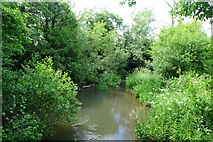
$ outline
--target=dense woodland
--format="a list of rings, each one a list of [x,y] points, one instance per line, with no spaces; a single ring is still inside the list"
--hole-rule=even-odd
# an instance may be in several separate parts
[[[136,126],[135,131],[139,139],[166,140],[213,140],[213,82],[212,78],[213,72],[213,56],[212,39],[203,32],[201,23],[195,20],[188,23],[184,23],[179,19],[178,24],[173,25],[162,29],[157,38],[153,38],[153,28],[149,25],[155,20],[152,11],[148,9],[144,9],[134,15],[132,26],[125,25],[121,17],[115,14],[105,10],[91,9],[86,9],[77,16],[73,11],[69,3],[56,2],[52,3],[42,2],[34,2],[30,3],[22,2],[13,2],[11,3],[1,3],[0,6],[2,13],[2,45],[3,52],[2,59],[2,86],[3,90],[2,117],[3,126],[2,137],[6,140],[40,140],[54,133],[52,128],[56,122],[74,124],[76,119],[75,115],[80,109],[81,103],[75,98],[78,93],[78,89],[85,85],[95,85],[98,89],[103,90],[123,84],[138,98],[140,102],[145,104],[151,108],[148,118],[148,122],[142,122],[139,117],[135,116]],[[212,7],[208,2],[200,3],[192,3],[179,3],[171,13],[175,15],[190,16],[202,20],[210,19],[212,16]],[[136,2],[123,1],[122,5],[126,2],[131,6]],[[192,7],[190,12],[187,7]]]

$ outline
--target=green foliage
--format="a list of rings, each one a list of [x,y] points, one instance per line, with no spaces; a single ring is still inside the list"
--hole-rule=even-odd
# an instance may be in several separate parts
[[[26,110],[27,106],[27,99],[21,93],[20,87],[19,80],[21,77],[21,73],[19,72],[12,71],[5,68],[3,70],[3,77],[2,79],[4,80],[2,84],[3,90],[2,89],[4,96],[3,94],[2,114],[3,126],[3,130],[2,135],[4,140],[40,140],[43,136],[44,132],[44,128],[45,126],[37,116],[33,114],[29,114]]]
[[[4,58],[3,62],[5,66],[10,67],[14,61],[16,70],[22,68],[21,65],[33,58],[34,53],[39,53],[41,59],[47,56],[53,57],[54,69],[60,69],[69,73],[70,76],[73,77],[71,64],[78,59],[78,50],[77,50],[79,46],[76,37],[78,29],[78,25],[77,20],[74,13],[71,11],[70,7],[67,3],[57,2],[52,3],[48,2],[40,2],[28,3],[22,2],[24,3],[4,3],[2,7],[3,7],[3,14],[2,12],[3,24],[2,28],[3,30],[3,43]]]
[[[84,83],[99,83],[98,87],[104,84],[106,84],[103,86],[107,86],[104,77],[106,73],[119,74],[122,76],[124,73],[124,69],[123,69],[126,65],[126,61],[128,57],[127,51],[124,47],[124,41],[122,37],[119,32],[122,28],[122,19],[116,15],[105,11],[99,11],[94,9],[92,10],[86,10],[81,13],[80,18],[81,29],[80,30],[77,37],[81,46],[79,57],[80,60],[74,65],[77,67],[77,71],[76,76]]]
[[[189,72],[189,73],[182,75],[178,78],[174,78],[169,80],[167,86],[160,94],[156,96],[153,107],[148,118],[148,122],[146,124],[139,121],[136,128],[136,132],[141,139],[147,139],[168,140],[213,140],[213,109],[212,111],[213,106],[212,102],[213,98],[212,93],[212,85],[210,85],[213,79],[208,76],[203,75],[199,76],[194,72]]]
[[[66,120],[66,122],[73,122],[75,119],[75,114],[79,109],[80,104],[76,98],[77,93],[76,91],[77,87],[66,74],[67,73],[63,74],[60,70],[56,71],[52,68],[52,58],[46,58],[41,62],[37,62],[32,69],[28,66],[24,68],[24,72],[20,73],[6,69],[3,70],[3,106],[3,128],[4,132],[3,137],[5,139],[19,139],[23,140],[30,139],[40,139],[44,136],[47,135],[52,126],[53,123],[60,120]]]
[[[2,3],[0,6],[0,8],[2,12],[2,36],[3,48],[2,48],[4,53],[3,56],[4,60],[3,61],[3,66],[6,67],[13,68],[16,66],[15,65],[19,64],[17,58],[21,58],[24,54],[26,50],[24,46],[22,45],[28,43],[29,41],[27,38],[29,31],[29,30],[26,25],[26,21],[19,10],[17,5],[13,4],[14,8],[9,7],[7,3]]]
[[[79,21],[81,25],[86,25],[91,29],[93,29],[95,25],[95,23],[105,23],[105,24],[104,28],[108,31],[115,30],[122,30],[123,19],[121,18],[117,15],[113,13],[111,13],[105,10],[89,9],[90,10],[86,9],[81,13],[79,20],[81,21]]]
[[[20,87],[24,96],[26,97],[27,101],[27,111],[30,112],[34,112],[41,118],[45,120],[50,116],[50,114],[55,116],[57,118],[66,118],[70,121],[74,120],[69,118],[73,118],[75,113],[79,110],[78,105],[79,107],[79,103],[76,98],[75,98],[77,94],[76,89],[77,91],[77,86],[72,82],[70,77],[68,77],[67,73],[63,74],[60,70],[55,71],[52,67],[52,59],[50,58],[45,58],[43,61],[36,64],[34,69],[27,67],[25,69],[25,73],[20,80]],[[29,95],[32,94],[34,95]]]
[[[71,70],[70,64],[78,57],[76,49],[77,47],[76,37],[77,27],[77,23],[75,15],[70,11],[70,7],[66,4],[62,3],[21,3],[2,3],[0,7],[2,11],[2,21],[3,58],[3,81],[2,86],[3,90],[2,118],[3,122],[3,139],[14,140],[39,140],[51,133],[53,125],[56,121],[60,121],[73,122],[75,119],[75,114],[79,109],[80,103],[76,100],[77,91],[76,93],[77,87],[71,80],[67,73],[63,74],[60,70],[55,71],[54,69]],[[52,59],[48,58],[45,59],[41,62],[36,63],[35,60],[40,60],[48,55],[52,55],[54,59],[54,66]],[[29,61],[31,59],[34,61]]]
[[[146,69],[137,70],[133,73],[129,75],[126,79],[126,84],[127,88],[131,89],[133,90],[133,94],[137,97],[138,97],[141,102],[145,102],[152,101],[156,94],[159,93],[161,88],[163,87],[164,83],[164,79],[160,75],[153,72],[145,68]]]
[[[53,57],[53,66],[55,70],[60,69],[68,73],[72,77],[74,77],[74,74],[72,74],[73,69],[71,65],[78,59],[78,48],[79,46],[76,37],[78,30],[78,25],[77,20],[75,14],[71,11],[70,7],[67,3],[57,2],[52,3],[48,2],[39,3],[41,2],[36,2],[26,5],[22,6],[25,7],[25,11],[28,12],[31,17],[32,18],[28,18],[28,25],[32,31],[30,35],[30,39],[34,40],[33,45],[28,45],[33,48],[29,48],[26,56],[29,56],[30,59],[34,52],[39,52],[42,58],[48,56]],[[39,15],[36,13],[40,13]]]
[[[177,76],[182,73],[186,71],[193,70],[200,73],[207,73],[212,74],[212,70],[213,66],[212,62],[213,56],[213,51],[211,45],[210,39],[206,35],[206,34],[201,31],[201,25],[196,22],[192,22],[187,24],[180,23],[176,26],[170,27],[162,30],[159,36],[159,38],[151,48],[151,53],[153,60],[152,64],[154,68],[158,73],[162,73],[166,77]]]
[[[136,13],[133,18],[133,24],[131,29],[127,30],[127,32],[125,32],[125,47],[129,54],[129,55],[126,68],[127,71],[132,70],[139,67],[145,67],[145,62],[148,60],[150,60],[150,56],[148,52],[150,50],[150,46],[152,42],[152,38],[151,35],[152,29],[150,25],[153,20],[154,22],[153,14],[151,10],[147,9],[143,9],[143,10]]]
[[[77,20],[75,15],[70,9],[67,4],[62,3],[58,3],[60,4],[56,5],[61,14],[59,15],[58,16],[56,11],[53,11],[54,15],[55,15],[55,19],[53,20],[55,24],[51,29],[51,25],[50,27],[51,31],[48,35],[49,35],[49,40],[50,46],[49,53],[47,52],[53,59],[54,65],[53,63],[54,69],[61,69],[62,71],[66,71],[69,75],[70,76],[74,78],[75,76],[76,75],[72,74],[73,70],[74,70],[72,66],[73,62],[77,62],[79,56],[78,55],[79,49],[78,51],[79,46],[76,37],[78,30],[78,25]],[[66,14],[63,13],[63,11],[66,11]]]
[[[106,23],[98,22],[100,23],[95,23],[93,29],[91,29],[87,26],[83,26],[82,29],[80,37],[86,37],[83,41],[81,38],[82,44],[81,53],[79,59],[80,57],[79,63],[80,61],[81,66],[77,66],[78,68],[78,72],[77,76],[83,80],[83,81],[88,82],[98,83],[101,79],[100,79],[102,75],[106,72],[108,72],[118,74],[122,74],[123,68],[124,68],[126,64],[126,60],[128,56],[125,49],[124,50],[123,40],[121,36],[114,30],[108,31],[105,28]]]
[[[150,26],[150,23],[154,21],[154,17],[153,12],[149,9],[146,8],[136,13],[133,18],[133,28],[132,26],[133,33],[135,38],[147,39],[148,37],[149,35],[150,37],[150,31],[151,33],[152,29]]]
[[[212,5],[210,0],[209,2],[199,1],[199,2],[195,0],[188,1],[184,1],[182,0],[174,7],[172,12],[176,14],[176,15],[183,16],[187,16],[195,18],[201,20],[210,20],[211,23],[213,23],[212,17],[213,13],[212,14],[213,9],[213,5]]]
[[[156,72],[152,72],[146,69],[136,71],[127,77],[126,82],[127,87],[131,89],[141,102],[154,101],[154,106],[150,116],[148,125],[138,121],[137,130],[138,134],[141,138],[166,139],[212,139],[212,104],[210,100],[212,99],[212,93],[208,88],[213,86],[211,78],[203,76],[193,76],[192,73],[181,76],[179,79],[170,80],[167,88],[159,95],[161,89],[164,85],[164,78],[159,74],[162,74],[167,77],[180,75],[189,70],[194,70],[200,74],[204,73],[213,74],[212,50],[210,40],[201,30],[201,25],[195,22],[188,24],[180,24],[174,27],[170,27],[161,31],[160,37],[152,47],[150,54],[149,52],[152,41],[150,24],[153,20],[153,16],[151,11],[147,9],[141,11],[134,16],[134,22],[131,28],[123,25],[123,21],[119,16],[106,11],[98,11],[94,10],[84,11],[78,20],[67,3],[53,2],[55,3],[43,2],[44,3],[36,2],[30,3],[23,2],[19,3],[2,3],[0,7],[2,11],[3,69],[3,77],[2,81],[3,95],[2,113],[3,129],[3,138],[7,140],[39,140],[51,133],[52,126],[55,122],[60,121],[71,123],[75,120],[75,113],[80,109],[80,104],[76,98],[77,92],[77,86],[71,80],[78,84],[91,83],[97,83],[98,88],[102,90],[119,85],[126,72],[134,69],[138,67],[145,67],[147,61],[153,61],[151,65]],[[123,5],[126,1],[130,6],[135,4],[134,0],[124,0]],[[210,15],[201,15],[201,19]],[[50,55],[53,59],[45,58]]]
[[[37,116],[29,114],[26,114],[20,117],[13,117],[13,122],[11,122],[11,126],[8,128],[3,129],[3,139],[6,140],[41,140],[43,136],[45,128],[45,126]]]
[[[121,77],[118,75],[114,73],[106,73],[102,74],[99,82],[97,86],[100,90],[105,90],[109,88],[107,87],[116,87],[120,84],[121,80]]]

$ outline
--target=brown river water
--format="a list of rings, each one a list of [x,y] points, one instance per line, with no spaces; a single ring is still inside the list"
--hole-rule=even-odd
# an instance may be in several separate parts
[[[116,88],[105,91],[98,91],[95,87],[89,88],[79,91],[77,98],[82,104],[80,112],[76,115],[80,118],[79,119],[75,127],[71,126],[63,125],[56,127],[56,134],[50,139],[59,140],[136,140],[137,138],[134,132],[135,126],[135,120],[129,115],[137,109],[140,113],[140,118],[145,121],[148,109],[143,105],[128,91],[125,88],[121,87]]]

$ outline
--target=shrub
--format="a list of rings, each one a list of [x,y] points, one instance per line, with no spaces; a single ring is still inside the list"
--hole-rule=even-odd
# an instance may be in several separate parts
[[[10,126],[3,129],[3,138],[7,140],[41,140],[43,136],[45,128],[45,126],[37,116],[29,114],[26,114],[19,117],[14,117],[13,120],[14,120]]]
[[[107,87],[116,87],[120,84],[121,80],[121,78],[118,74],[112,73],[106,73],[106,72],[102,74],[99,82],[97,86],[100,90],[105,90],[109,88]]]
[[[23,72],[12,71],[8,69],[3,70],[3,106],[3,114],[2,118],[4,123],[3,124],[3,139],[8,140],[15,140],[13,139],[22,140],[38,140],[49,134],[52,127],[55,121],[59,120],[66,120],[66,122],[73,122],[75,118],[75,114],[79,109],[80,104],[76,98],[77,93],[76,91],[77,87],[65,73],[64,74],[60,71],[55,71],[52,67],[52,58],[46,58],[41,62],[36,63],[33,68],[29,67],[30,66],[25,67]]]
[[[166,77],[176,76],[176,77],[183,73],[187,71],[193,70],[200,74],[205,73],[212,73],[213,63],[212,61],[213,57],[213,52],[210,39],[201,29],[201,24],[196,22],[186,24],[180,23],[176,26],[173,26],[162,30],[159,36],[159,38],[151,48],[151,55],[153,59],[152,65],[155,71],[162,74]]]
[[[141,138],[159,139],[163,140],[167,139],[174,140],[213,140],[213,104],[212,102],[213,98],[210,83],[213,80],[209,77],[204,75],[199,76],[194,74],[196,73],[192,72],[182,75],[178,78],[171,79],[168,83],[168,87],[164,89],[164,91],[155,98],[154,105],[149,116],[147,124],[140,122],[137,123],[136,131],[139,137]]]
[[[16,71],[12,71],[8,69],[4,68],[3,71],[3,90],[2,90],[4,95],[3,96],[2,112],[3,125],[2,138],[5,140],[39,140],[43,137],[44,133],[45,124],[34,114],[30,114],[26,111],[27,105],[26,101],[26,97],[21,94],[19,80],[21,77],[21,73]]]
[[[45,58],[42,62],[38,62],[33,69],[29,67],[25,67],[25,72],[19,82],[20,83],[20,87],[24,96],[26,97],[27,101],[27,111],[30,112],[36,112],[36,113],[42,120],[49,119],[49,115],[53,115],[57,118],[63,117],[62,118],[66,117],[68,121],[72,121],[72,117],[73,118],[75,113],[79,110],[79,105],[81,104],[77,101],[76,97],[77,93],[77,86],[72,82],[70,77],[68,77],[67,73],[63,73],[59,70],[55,71],[52,67],[52,59],[50,58]]]
[[[127,88],[131,89],[133,90],[133,94],[137,96],[141,102],[144,102],[151,101],[154,96],[160,91],[160,88],[162,88],[164,84],[164,80],[161,76],[161,75],[155,73],[150,71],[151,70],[145,69],[141,69],[143,70],[136,70],[133,74],[129,75],[126,79],[126,84]]]

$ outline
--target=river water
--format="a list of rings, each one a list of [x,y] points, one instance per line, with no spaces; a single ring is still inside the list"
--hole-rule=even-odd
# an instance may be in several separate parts
[[[120,88],[110,89],[106,91],[99,91],[95,88],[91,88],[80,90],[77,99],[82,102],[81,111],[77,115],[79,119],[75,127],[60,125],[62,126],[57,126],[56,130],[56,134],[53,139],[58,140],[136,140],[137,138],[134,133],[135,122],[130,115],[136,109],[140,110],[140,117],[145,120],[145,117],[148,110],[141,104],[139,102],[130,92],[126,91],[124,87],[118,87]]]

